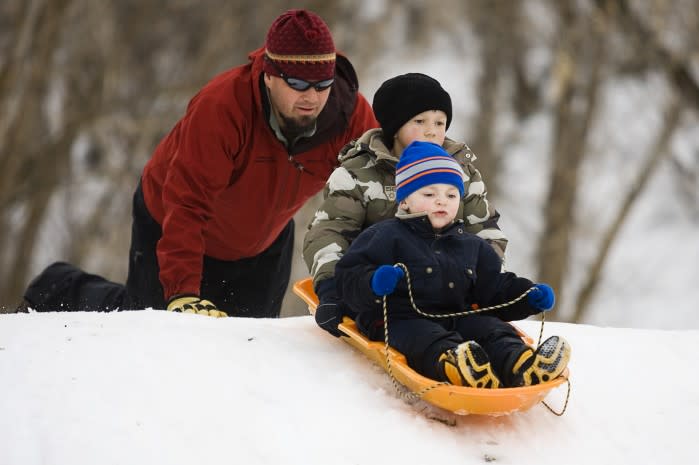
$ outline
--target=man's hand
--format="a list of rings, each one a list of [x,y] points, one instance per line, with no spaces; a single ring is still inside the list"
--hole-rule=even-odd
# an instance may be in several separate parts
[[[211,302],[194,295],[180,295],[171,298],[167,306],[167,311],[187,313],[192,313],[219,318],[228,316],[227,313],[220,310]]]

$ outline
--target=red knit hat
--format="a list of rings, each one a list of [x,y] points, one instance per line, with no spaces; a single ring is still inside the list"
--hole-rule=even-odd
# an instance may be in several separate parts
[[[328,27],[322,19],[314,13],[307,10],[295,9],[286,12],[277,18],[270,27],[266,39],[264,72],[270,75],[279,76],[281,71],[287,76],[314,82],[329,79],[334,77],[336,55],[333,40]],[[268,60],[274,61],[272,65]]]

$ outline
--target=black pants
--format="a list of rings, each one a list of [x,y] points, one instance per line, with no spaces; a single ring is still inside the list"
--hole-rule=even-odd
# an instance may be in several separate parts
[[[469,316],[435,320],[424,318],[400,319],[388,319],[389,345],[405,355],[409,366],[421,374],[435,380],[446,381],[445,376],[438,367],[438,359],[441,354],[465,341],[472,340],[481,345],[489,357],[493,371],[506,386],[511,384],[512,368],[517,359],[528,347],[522,340],[513,326],[497,317],[485,314],[478,314]],[[374,326],[375,330],[367,329],[369,325],[363,325],[358,318],[358,327],[368,338],[375,340],[383,340],[383,328]]]
[[[156,251],[156,245],[162,234],[161,228],[146,209],[140,184],[134,195],[132,233],[127,281],[125,286],[88,273],[68,263],[57,262],[49,266],[32,281],[25,292],[24,297],[33,309],[40,311],[110,311],[119,309],[132,310],[149,308],[164,309],[166,305],[160,280]],[[289,282],[294,240],[294,223],[292,219],[269,248],[257,256],[234,261],[222,261],[204,255],[201,288],[201,296],[214,302],[218,308],[232,316],[253,317],[279,317],[282,301]]]

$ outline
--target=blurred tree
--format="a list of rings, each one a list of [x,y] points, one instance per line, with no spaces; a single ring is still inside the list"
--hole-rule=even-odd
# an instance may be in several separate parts
[[[577,199],[579,170],[587,150],[588,134],[597,105],[601,77],[600,73],[606,58],[605,54],[608,29],[605,21],[595,15],[581,11],[570,2],[554,2],[560,18],[552,77],[555,88],[553,108],[553,129],[551,151],[552,172],[549,180],[548,197],[544,204],[544,232],[540,237],[538,263],[539,267],[538,280],[549,283],[554,289],[562,289],[570,258],[571,234],[575,222],[574,207]]]
[[[271,20],[289,7],[312,8],[329,22],[338,48],[350,56],[363,83],[373,70],[381,81],[394,73],[386,64],[401,50],[417,58],[446,53],[458,79],[464,67],[479,67],[478,79],[451,91],[455,97],[471,85],[476,109],[466,130],[494,199],[508,195],[508,187],[499,182],[501,172],[513,156],[509,145],[522,135],[530,117],[544,115],[551,123],[550,146],[534,148],[550,152],[550,165],[535,168],[546,171],[547,195],[541,205],[522,205],[533,217],[543,211],[543,228],[532,268],[539,270],[537,278],[550,282],[574,311],[559,317],[583,322],[611,249],[639,196],[638,188],[649,181],[655,165],[669,160],[688,206],[687,216],[699,217],[696,196],[699,163],[674,156],[670,142],[684,116],[699,110],[698,67],[699,25],[697,0],[496,0],[388,1],[322,0],[253,2],[249,0],[2,0],[0,8],[0,188],[0,306],[15,304],[31,276],[54,259],[65,259],[119,282],[125,279],[130,228],[130,200],[140,172],[158,141],[179,118],[191,96],[214,74],[246,61],[247,52],[262,45]],[[579,179],[605,108],[600,89],[618,77],[642,82],[651,74],[661,75],[672,90],[656,111],[667,115],[652,141],[637,151],[648,154],[629,185],[620,185],[618,211],[596,238],[595,254],[583,264],[574,256],[575,238],[583,223],[576,208],[583,197]],[[297,216],[297,250],[318,202],[315,198]],[[301,314],[306,308],[293,297],[284,305],[284,315]],[[308,274],[300,258],[294,262],[292,280]],[[572,268],[579,276],[571,282]]]

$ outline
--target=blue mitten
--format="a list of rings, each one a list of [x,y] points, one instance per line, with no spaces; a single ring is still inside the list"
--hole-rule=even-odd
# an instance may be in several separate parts
[[[402,268],[389,265],[381,265],[374,273],[371,280],[371,286],[374,293],[379,296],[384,296],[393,293],[397,285],[398,281],[404,277],[404,272]]]
[[[533,289],[527,296],[528,303],[535,308],[544,312],[552,309],[555,302],[555,295],[553,289],[548,285],[543,283],[539,283],[534,285]]]

